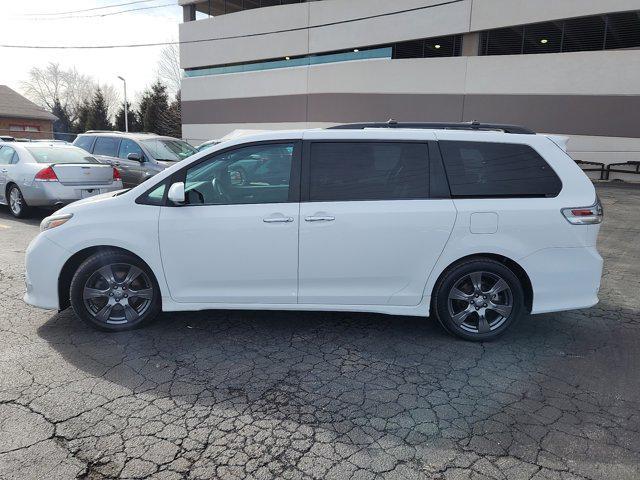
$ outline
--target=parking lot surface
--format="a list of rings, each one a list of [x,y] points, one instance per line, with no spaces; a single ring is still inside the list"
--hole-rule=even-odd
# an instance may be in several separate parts
[[[0,206],[0,334],[0,479],[74,478],[179,478],[458,479],[640,479],[640,187],[604,186],[599,188],[606,214],[599,245],[606,264],[599,306],[588,310],[526,317],[499,341],[482,344],[467,343],[445,335],[433,320],[365,314],[270,312],[206,312],[164,315],[152,327],[132,332],[107,334],[89,329],[68,310],[58,314],[29,307],[22,302],[24,251],[37,232],[39,219],[15,220]]]

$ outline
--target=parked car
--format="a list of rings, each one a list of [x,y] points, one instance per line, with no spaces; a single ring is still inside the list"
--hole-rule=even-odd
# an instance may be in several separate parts
[[[199,145],[196,149],[199,152],[211,147],[219,144],[225,142],[238,139],[245,136],[254,135],[260,133],[266,132],[266,130],[237,129],[236,129],[219,139],[215,139],[207,141]]]
[[[107,131],[103,132],[95,131],[90,131],[78,136],[73,144],[93,154],[99,161],[112,165],[118,169],[125,187],[129,188],[139,184],[177,162],[189,157],[197,152],[192,146],[182,140],[153,134],[141,133],[127,133]]]
[[[0,135],[0,142],[11,142],[15,141],[15,138],[11,136],[4,135]]]
[[[27,249],[27,304],[55,310],[72,306],[78,316],[94,327],[112,332],[138,327],[152,320],[161,311],[232,309],[360,311],[437,318],[447,331],[469,340],[491,340],[504,332],[527,311],[534,314],[589,307],[597,303],[603,261],[595,247],[603,212],[592,183],[569,156],[548,137],[517,127],[474,124],[413,124],[408,128],[379,128],[374,124],[334,129],[267,133],[224,143],[166,169],[149,182],[120,195],[108,194],[78,202],[43,220],[40,233]],[[237,182],[237,164],[248,161],[276,161],[288,176],[256,175],[247,182]]]
[[[118,171],[109,165],[102,164],[82,149],[68,145],[37,143],[12,143],[0,143],[0,203],[7,204],[12,215],[19,218],[26,216],[30,207],[59,207],[83,198],[123,189]]]
[[[34,139],[36,140],[31,140],[31,142],[36,143],[50,143],[64,145],[71,145],[71,143],[67,141],[58,139]]]
[[[196,147],[196,151],[200,152],[206,149],[219,144],[220,142],[221,144],[221,140],[217,139],[213,139],[215,140],[211,140],[204,142]]]

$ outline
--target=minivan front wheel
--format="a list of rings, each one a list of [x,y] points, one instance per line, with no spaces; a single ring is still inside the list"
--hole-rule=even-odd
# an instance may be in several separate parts
[[[70,290],[71,304],[76,315],[92,326],[104,331],[120,331],[136,328],[152,320],[158,315],[161,305],[159,287],[150,269],[139,258],[126,253],[115,251],[106,251],[95,254],[82,263],[72,279]]]
[[[437,318],[447,331],[466,340],[485,341],[496,338],[506,331],[522,314],[524,302],[524,293],[520,282],[516,275],[505,265],[492,259],[473,259],[455,266],[446,273],[439,283],[436,292],[434,305]]]

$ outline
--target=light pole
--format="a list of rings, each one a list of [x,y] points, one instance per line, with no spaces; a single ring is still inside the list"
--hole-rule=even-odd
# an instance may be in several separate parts
[[[123,81],[124,87],[124,104],[125,124],[125,132],[129,132],[128,123],[128,107],[127,98],[126,81],[123,77],[119,76],[118,77],[119,79]]]

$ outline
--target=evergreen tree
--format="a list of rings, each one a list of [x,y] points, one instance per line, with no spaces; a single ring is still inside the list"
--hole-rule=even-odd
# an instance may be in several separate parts
[[[140,131],[138,116],[137,112],[133,109],[130,103],[127,103],[128,107],[128,120],[129,132],[136,132]],[[121,107],[116,115],[115,120],[115,129],[123,132],[126,130],[125,125],[125,114],[124,107]]]
[[[169,107],[168,101],[168,97],[165,86],[158,81],[152,85],[150,90],[146,91],[143,95],[140,107],[140,118],[142,125],[142,130],[146,132],[155,133],[162,135],[166,134],[165,126],[163,125],[162,116],[165,115]]]
[[[86,130],[112,130],[113,128],[108,115],[108,108],[102,91],[99,87],[94,94],[90,107],[89,113],[86,124]]]
[[[77,119],[73,127],[73,133],[84,133],[87,129],[88,121],[91,109],[91,104],[86,101],[78,107],[77,115]]]
[[[182,138],[181,117],[181,101],[180,92],[178,92],[174,101],[170,104],[168,109],[162,117],[163,129],[166,135],[178,138]]]
[[[62,105],[59,99],[56,98],[52,110],[52,114],[59,118],[53,124],[54,138],[67,141],[73,140],[74,135],[70,133],[74,129],[69,115],[66,110]]]

